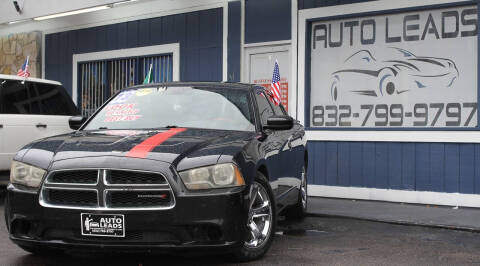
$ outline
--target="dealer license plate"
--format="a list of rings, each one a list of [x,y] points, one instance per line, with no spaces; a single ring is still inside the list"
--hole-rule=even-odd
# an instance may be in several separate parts
[[[125,228],[124,215],[118,214],[99,214],[85,213],[81,213],[81,221],[82,235],[87,236],[92,236],[115,237],[125,237]]]

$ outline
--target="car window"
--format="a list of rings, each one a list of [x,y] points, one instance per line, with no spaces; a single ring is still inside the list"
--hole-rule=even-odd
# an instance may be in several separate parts
[[[272,116],[274,115],[274,113],[264,93],[262,92],[259,92],[255,93],[261,122],[262,126],[267,124],[267,119]]]
[[[55,85],[51,84],[41,83],[32,83],[29,85],[34,87],[36,92],[38,95],[38,101],[41,107],[41,114],[48,115],[77,115],[78,111],[76,107],[68,94],[62,86]]]
[[[251,113],[249,92],[245,90],[203,87],[188,87],[173,86],[168,88],[162,87],[134,88],[123,91],[117,95],[91,119],[84,129],[89,130],[94,130],[106,128],[111,129],[139,129],[160,128],[170,126],[215,129],[226,130],[255,131],[254,117]]]
[[[76,107],[62,86],[57,85],[31,82],[23,82],[16,80],[0,80],[0,112],[7,114],[23,114],[46,115],[76,115],[78,112]]]
[[[2,104],[2,113],[11,114],[31,114],[31,113],[39,110],[39,106],[38,103],[27,100],[37,95],[32,95],[33,91],[28,87],[20,81],[14,80],[2,80],[0,83],[1,96]]]
[[[286,112],[285,114],[284,110],[281,105],[277,105],[272,103],[271,105],[272,105],[275,115],[286,115]]]

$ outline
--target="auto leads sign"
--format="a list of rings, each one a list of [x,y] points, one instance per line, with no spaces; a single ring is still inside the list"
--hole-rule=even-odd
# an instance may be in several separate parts
[[[477,38],[478,30],[476,5],[443,9],[321,22],[312,23],[311,64],[311,107],[310,111],[311,127],[368,127],[372,128],[385,127],[477,127]]]

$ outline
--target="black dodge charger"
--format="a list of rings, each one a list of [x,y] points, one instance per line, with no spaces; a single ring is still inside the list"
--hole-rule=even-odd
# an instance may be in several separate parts
[[[289,116],[282,106],[273,104],[269,92],[255,85],[222,83],[163,83],[138,86],[122,90],[108,101],[89,118],[74,117],[69,120],[74,133],[42,139],[29,144],[17,153],[11,166],[11,178],[6,199],[5,217],[11,240],[29,252],[43,254],[54,251],[101,250],[151,252],[158,250],[200,249],[230,252],[240,260],[251,260],[263,256],[271,245],[275,230],[277,215],[303,216],[307,205],[306,166],[307,162],[306,139],[303,126]]]

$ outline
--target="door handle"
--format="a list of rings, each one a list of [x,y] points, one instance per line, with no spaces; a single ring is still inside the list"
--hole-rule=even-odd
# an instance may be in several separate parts
[[[38,128],[47,128],[47,125],[46,124],[42,124],[40,123],[35,126]]]

